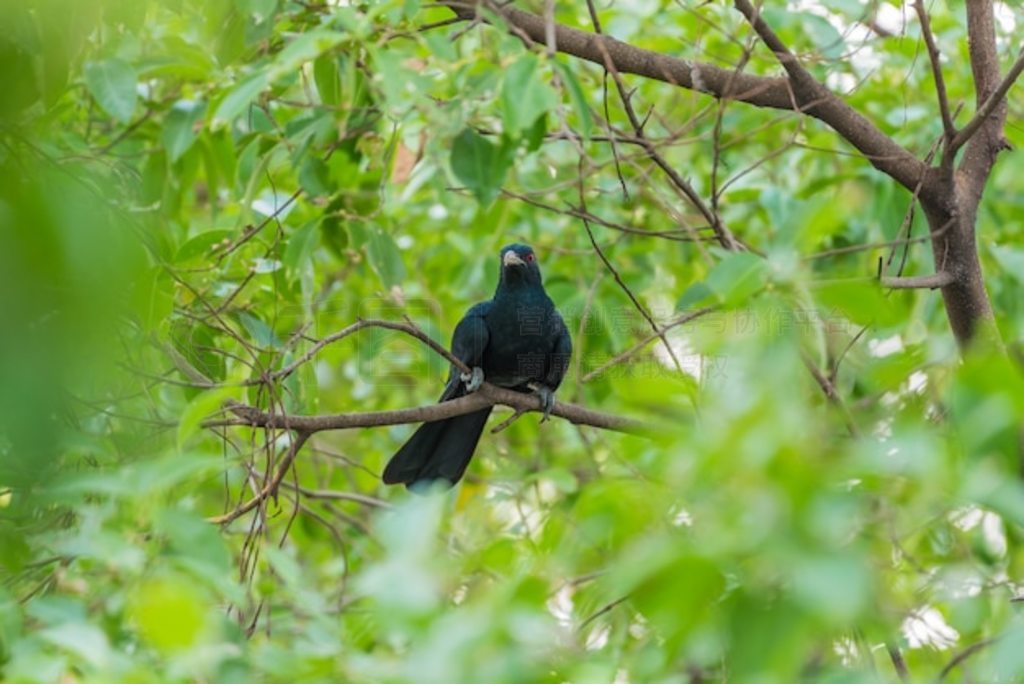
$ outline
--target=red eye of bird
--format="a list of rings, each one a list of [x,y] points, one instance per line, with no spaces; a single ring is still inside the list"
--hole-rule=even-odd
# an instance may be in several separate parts
[[[535,255],[532,253],[528,253],[526,256],[526,261],[531,262],[535,261]]]

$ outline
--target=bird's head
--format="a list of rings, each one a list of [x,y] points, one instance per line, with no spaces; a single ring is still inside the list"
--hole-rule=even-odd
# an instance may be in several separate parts
[[[505,285],[528,284],[541,284],[541,276],[534,251],[528,246],[521,244],[514,244],[504,247],[501,251],[501,284]]]

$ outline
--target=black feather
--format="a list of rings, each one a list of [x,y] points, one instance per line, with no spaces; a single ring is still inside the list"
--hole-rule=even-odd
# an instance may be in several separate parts
[[[453,355],[468,366],[482,368],[486,382],[525,392],[531,383],[539,383],[554,391],[563,380],[572,347],[567,327],[545,291],[533,251],[525,245],[511,245],[502,250],[499,284],[492,300],[474,305],[454,329],[451,348]],[[491,411],[490,407],[473,413],[423,424],[389,461],[382,477],[386,484],[404,483],[408,488],[419,488],[421,483],[442,482],[452,486],[461,479],[471,459]],[[466,390],[460,371],[453,367],[440,402],[465,396]]]

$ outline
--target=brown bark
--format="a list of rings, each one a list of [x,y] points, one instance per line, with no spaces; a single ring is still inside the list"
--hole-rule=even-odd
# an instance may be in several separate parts
[[[499,404],[511,407],[520,413],[543,410],[538,397],[485,383],[478,391],[457,399],[419,407],[370,412],[307,416],[280,414],[240,404],[230,405],[230,409],[237,417],[233,419],[206,421],[205,427],[230,426],[246,426],[292,430],[311,434],[322,431],[384,426],[436,421],[470,413]],[[655,427],[642,421],[592,410],[578,405],[556,401],[551,414],[576,424],[632,434],[651,435],[657,431]]]
[[[967,141],[962,159],[952,178],[952,187],[946,182],[941,183],[948,203],[931,201],[923,204],[932,230],[952,219],[954,228],[932,241],[936,268],[946,268],[954,275],[954,282],[942,289],[946,311],[953,331],[962,346],[974,340],[978,331],[983,331],[987,342],[999,343],[990,303],[986,292],[977,249],[976,228],[978,208],[998,153],[1006,147],[1003,132],[1007,109],[1005,96],[1000,97],[990,113],[985,115],[987,101],[1000,87],[1000,70],[995,38],[994,13],[991,0],[972,0],[966,4],[969,48],[976,93],[976,107],[984,119]],[[944,166],[952,166],[958,140],[956,136],[944,156]]]
[[[926,165],[876,127],[867,119],[811,77],[794,82],[793,78],[756,76],[706,63],[682,59],[636,47],[608,36],[556,24],[554,28],[556,51],[583,59],[603,67],[606,54],[619,73],[637,75],[704,93],[716,98],[734,100],[762,107],[803,112],[834,128],[875,166],[909,189],[917,187],[927,170]],[[499,7],[486,5],[490,11],[502,17],[512,32],[529,45],[545,45],[546,27],[543,17],[507,6]],[[463,20],[473,20],[478,17],[475,3],[445,2]]]

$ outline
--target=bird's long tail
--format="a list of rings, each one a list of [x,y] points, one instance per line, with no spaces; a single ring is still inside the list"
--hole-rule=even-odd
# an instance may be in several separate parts
[[[458,482],[463,475],[472,457],[492,408],[488,407],[475,412],[446,419],[423,424],[416,431],[389,461],[383,473],[383,481],[387,484],[402,483],[411,488],[420,483],[444,481],[450,486]]]

